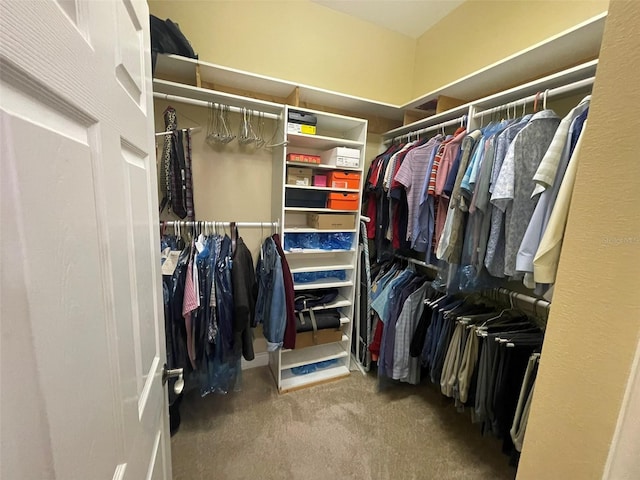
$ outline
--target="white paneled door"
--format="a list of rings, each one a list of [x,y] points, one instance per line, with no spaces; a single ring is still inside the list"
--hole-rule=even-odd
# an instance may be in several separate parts
[[[1,244],[1,465],[0,478],[18,480],[169,479],[171,475],[166,394],[161,378],[165,355],[160,266],[148,20],[148,8],[144,0],[1,0],[0,5],[0,132]]]

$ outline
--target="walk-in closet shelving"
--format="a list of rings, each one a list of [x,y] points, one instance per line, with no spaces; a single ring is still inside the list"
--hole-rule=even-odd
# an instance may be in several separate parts
[[[585,58],[594,58],[597,54],[605,15],[600,15],[503,60],[403,105],[390,105],[240,71],[204,62],[171,55],[159,55],[153,92],[173,101],[189,98],[201,105],[214,102],[261,111],[278,118],[283,126],[272,143],[281,146],[273,147],[272,184],[272,219],[282,219],[280,230],[284,242],[289,234],[353,233],[353,243],[349,249],[322,251],[316,248],[291,249],[285,252],[293,264],[293,273],[303,273],[326,267],[352,265],[351,269],[344,269],[346,279],[338,281],[323,280],[294,286],[297,291],[334,286],[339,288],[340,296],[329,307],[339,308],[346,321],[343,325],[346,340],[333,343],[331,347],[316,346],[290,352],[278,351],[271,354],[271,367],[281,392],[348,375],[350,355],[336,357],[338,364],[306,375],[296,375],[291,371],[292,359],[286,359],[290,353],[296,351],[296,363],[303,365],[320,361],[327,356],[325,350],[339,347],[348,353],[353,320],[357,257],[356,240],[360,216],[358,209],[341,211],[321,208],[285,207],[285,193],[290,190],[305,193],[357,193],[351,189],[298,185],[286,186],[286,172],[289,167],[304,167],[327,173],[333,170],[360,172],[361,178],[358,192],[362,191],[367,121],[299,107],[289,107],[274,99],[289,99],[296,91],[298,106],[305,102],[400,122],[405,110],[415,108],[440,95],[471,99],[530,79],[542,72],[552,71]],[[453,125],[457,119],[465,118],[468,128],[478,127],[483,121],[481,112],[513,102],[537,92],[555,88],[592,77],[598,61],[591,61],[555,74],[468,103],[425,119],[383,133],[383,140],[390,140],[418,130],[442,124]],[[324,151],[339,146],[359,149],[361,153],[359,168],[353,168],[322,164],[313,165],[287,161],[286,154],[292,152],[318,155]],[[307,213],[332,213],[357,216],[354,228],[320,230],[307,225]],[[318,129],[315,135],[287,133],[286,120],[289,109],[304,111],[318,115]],[[197,87],[201,84],[205,86],[230,86],[237,92],[246,91],[274,97],[273,102]],[[350,263],[336,253],[350,258]]]
[[[338,307],[341,317],[342,339],[336,342],[288,350],[281,350],[271,353],[270,365],[281,392],[291,390],[349,375],[350,359],[350,345],[354,310],[355,280],[357,264],[357,227],[359,223],[360,194],[362,187],[367,125],[365,120],[306,109],[286,106],[285,119],[290,109],[317,116],[317,135],[286,133],[286,145],[282,152],[281,168],[274,168],[273,201],[273,216],[283,218],[283,240],[287,257],[294,279],[295,293],[318,289],[339,288],[339,296],[334,302],[320,307],[314,307],[314,311]],[[318,174],[325,175],[335,170],[360,174],[357,188],[344,188],[328,186],[297,185],[287,184],[287,171],[291,168],[307,168]],[[286,161],[287,154],[295,153],[319,156],[336,147],[356,148],[360,154],[359,167],[342,167],[326,163],[314,164]],[[303,196],[334,193],[358,195],[358,203],[351,208],[307,207],[286,205],[287,191]],[[351,244],[341,249],[327,249],[326,245],[320,244],[315,248],[289,248],[296,235],[318,235],[348,233],[351,238]],[[321,229],[309,227],[307,214],[343,214],[354,219],[354,226],[349,228]],[[325,361],[336,360],[331,366],[298,376],[290,369]],[[322,278],[311,281],[299,281],[298,274],[339,271],[343,278]]]

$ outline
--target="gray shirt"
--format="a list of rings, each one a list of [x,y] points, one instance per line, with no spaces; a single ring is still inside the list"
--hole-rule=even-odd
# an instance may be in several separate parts
[[[502,165],[491,199],[492,204],[506,213],[505,218],[505,260],[504,275],[513,276],[516,272],[516,256],[538,200],[538,198],[531,198],[535,185],[533,177],[554,136],[561,119],[551,110],[545,110],[535,114],[527,125],[521,130],[512,143]]]

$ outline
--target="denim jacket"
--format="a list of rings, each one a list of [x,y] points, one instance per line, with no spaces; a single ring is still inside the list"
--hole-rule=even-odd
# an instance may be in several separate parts
[[[272,238],[267,238],[263,244],[257,267],[258,287],[258,296],[253,327],[262,322],[264,335],[267,341],[267,351],[275,351],[282,347],[286,322],[285,291],[281,261]]]

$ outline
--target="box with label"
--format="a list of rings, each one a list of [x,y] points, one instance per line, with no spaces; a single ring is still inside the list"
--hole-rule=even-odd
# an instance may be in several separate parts
[[[327,175],[323,174],[315,174],[313,177],[313,186],[324,187],[326,187],[328,179]]]
[[[306,168],[288,167],[287,170],[287,184],[291,185],[304,186],[310,186],[313,173],[313,170],[310,168]]]
[[[344,167],[358,168],[360,164],[360,150],[346,147],[336,147],[321,154],[322,162],[328,165],[334,165]]]
[[[288,122],[287,125],[287,133],[301,134],[316,135],[316,126],[312,125],[300,124],[296,123],[292,123]]]
[[[360,172],[354,172],[332,171],[328,175],[327,183],[329,187],[336,188],[359,189],[360,185]]]
[[[321,160],[320,156],[300,153],[288,153],[287,156],[287,161],[292,162],[304,163],[319,164]]]
[[[307,214],[307,225],[311,228],[315,228],[321,230],[337,230],[342,229],[349,230],[355,228],[356,216],[352,214]]]
[[[359,195],[354,193],[342,193],[334,192],[329,194],[328,207],[329,209],[342,210],[350,210],[357,211],[359,208]]]

